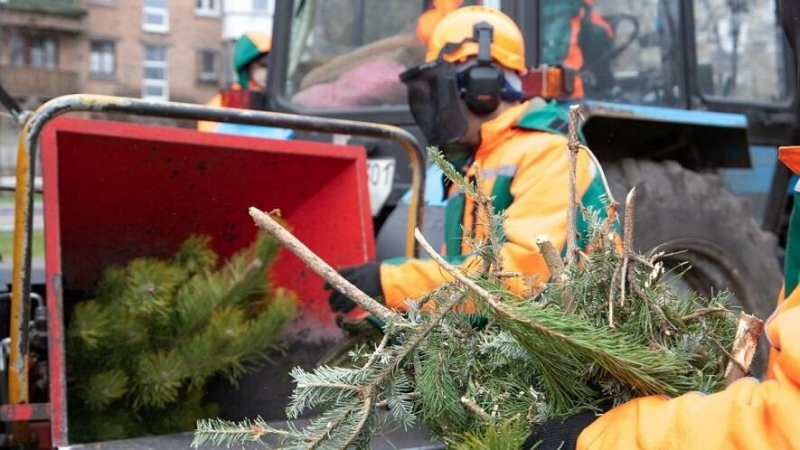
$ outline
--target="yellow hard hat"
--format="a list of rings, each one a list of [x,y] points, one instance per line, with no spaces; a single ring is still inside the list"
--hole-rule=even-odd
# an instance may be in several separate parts
[[[491,46],[491,55],[494,61],[506,68],[522,72],[526,72],[524,41],[521,31],[512,19],[497,9],[484,6],[468,6],[456,10],[445,16],[433,31],[429,41],[426,62],[433,61],[438,58],[443,47],[447,44],[458,44],[465,40],[473,38],[473,28],[476,23],[487,22],[493,27],[493,38]],[[478,55],[479,51],[479,43],[472,41],[462,42],[458,48],[442,56],[444,60],[451,63],[463,62],[470,57]]]

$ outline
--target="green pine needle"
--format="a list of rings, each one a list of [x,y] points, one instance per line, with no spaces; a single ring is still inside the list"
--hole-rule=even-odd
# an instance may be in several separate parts
[[[88,425],[71,427],[71,439],[82,442],[94,441],[101,437],[118,439],[148,434],[170,433],[190,429],[199,418],[216,415],[217,406],[203,403],[201,394],[210,377],[224,375],[233,383],[243,374],[269,361],[270,354],[280,349],[283,330],[297,314],[296,296],[292,292],[268,285],[268,270],[279,248],[273,238],[260,234],[252,245],[220,264],[207,236],[190,236],[171,259],[137,258],[123,266],[108,267],[97,286],[96,299],[77,302],[67,330],[67,361],[70,366],[69,390],[70,422]]]
[[[121,369],[112,369],[106,371],[94,374],[89,379],[87,384],[85,400],[87,406],[93,410],[99,410],[104,408],[125,395],[128,389],[128,377]]]

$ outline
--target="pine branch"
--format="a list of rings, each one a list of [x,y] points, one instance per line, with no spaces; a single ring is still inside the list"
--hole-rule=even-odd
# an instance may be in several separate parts
[[[547,308],[514,309],[503,304],[499,298],[493,295],[462,274],[446,261],[427,243],[419,230],[414,233],[421,246],[442,268],[488,303],[497,315],[499,320],[506,319],[517,322],[518,326],[504,320],[505,327],[524,343],[531,337],[520,331],[519,325],[524,325],[527,329],[539,331],[549,338],[554,339],[567,346],[571,351],[570,357],[576,360],[585,358],[587,363],[593,361],[618,379],[633,387],[642,394],[678,394],[676,387],[664,381],[665,375],[678,376],[685,366],[667,354],[646,351],[623,336],[615,336],[605,331],[583,323],[577,318],[568,316],[548,317],[552,315]],[[569,334],[556,328],[555,324],[563,324],[563,330],[570,330]],[[531,351],[537,352],[536,344],[531,344]],[[522,311],[526,312],[534,317],[518,314]]]
[[[419,229],[414,234],[421,247],[455,280],[412,303],[405,320],[391,316],[383,339],[369,356],[355,350],[354,357],[367,359],[363,366],[348,368],[321,367],[310,373],[299,370],[291,373],[298,385],[288,412],[291,418],[310,408],[322,407],[325,412],[307,427],[286,437],[289,447],[331,449],[347,446],[364,447],[375,429],[377,409],[387,406],[403,424],[413,423],[417,413],[435,436],[443,437],[455,448],[516,448],[531,426],[552,417],[600,407],[608,401],[616,404],[636,396],[650,394],[672,395],[694,390],[711,391],[720,387],[724,368],[718,362],[726,351],[723,345],[734,338],[730,314],[710,310],[720,307],[718,301],[706,302],[696,295],[678,297],[660,282],[663,266],[633,253],[631,226],[621,255],[613,235],[616,205],[610,197],[609,218],[594,210],[578,210],[576,195],[571,194],[572,217],[568,223],[576,226],[575,214],[581,214],[588,225],[590,247],[585,252],[567,251],[574,258],[582,258],[581,264],[566,264],[544,242],[540,246],[551,273],[549,284],[539,283],[535,297],[522,297],[508,290],[497,251],[502,245],[502,219],[492,211],[491,198],[480,197],[481,180],[471,184],[434,150],[429,155],[466,194],[474,196],[482,226],[487,228],[486,239],[469,241],[481,269],[476,273],[452,265],[428,245]],[[467,316],[454,309],[468,295],[481,317]],[[575,190],[575,160],[571,161],[572,185]],[[570,151],[581,148],[573,134]],[[569,235],[578,238],[573,228]],[[427,301],[424,313],[420,306]]]

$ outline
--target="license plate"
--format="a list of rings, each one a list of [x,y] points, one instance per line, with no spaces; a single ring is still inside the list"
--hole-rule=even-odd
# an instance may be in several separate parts
[[[367,159],[369,191],[372,216],[376,216],[387,201],[392,190],[395,167],[395,158],[376,158],[376,159]]]

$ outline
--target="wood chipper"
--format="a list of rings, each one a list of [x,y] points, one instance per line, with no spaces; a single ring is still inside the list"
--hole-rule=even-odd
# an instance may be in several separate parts
[[[83,111],[272,126],[308,131],[392,140],[406,150],[413,177],[413,208],[406,236],[408,255],[414,255],[413,230],[420,223],[424,178],[422,149],[413,136],[395,127],[333,119],[112,97],[73,95],[51,100],[30,116],[23,128],[19,140],[7,396],[0,408],[0,419],[6,426],[8,443],[16,448],[82,448],[70,440],[67,396],[69,361],[65,356],[65,327],[75,301],[91,294],[103,268],[139,257],[158,257],[172,253],[190,232],[211,235],[213,248],[224,258],[251,241],[257,230],[247,212],[248,206],[280,210],[282,218],[305,243],[334,267],[362,263],[375,257],[374,240],[367,184],[366,155],[364,147],[294,140],[285,141],[203,133],[192,130],[58,116],[71,111]],[[288,349],[270,366],[241,380],[239,387],[221,386],[213,393],[224,418],[236,419],[259,416],[283,423],[285,405],[292,388],[288,372],[295,365],[311,367],[341,334],[328,307],[322,279],[285,250],[277,256],[272,275],[276,284],[296,291],[299,302],[299,316],[286,330]],[[45,275],[44,298],[32,315],[32,261],[33,181],[40,156],[44,195]],[[187,448],[192,436],[187,434],[85,444],[97,448]],[[414,449],[430,444],[426,432],[404,432],[401,426],[374,444]]]

